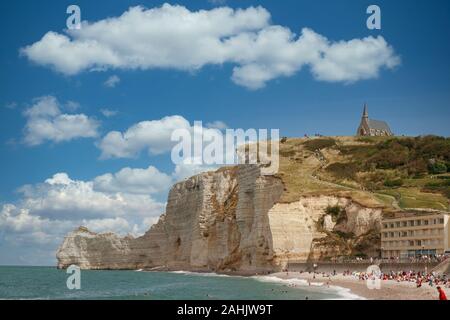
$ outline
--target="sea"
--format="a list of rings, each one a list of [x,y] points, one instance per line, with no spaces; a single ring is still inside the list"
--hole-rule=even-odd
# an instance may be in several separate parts
[[[72,275],[53,267],[0,266],[0,299],[76,299],[89,300],[93,299],[120,300],[234,300],[265,300],[346,299],[358,299],[359,297],[351,293],[346,289],[332,286],[328,287],[315,282],[310,286],[306,281],[298,279],[284,280],[270,275],[245,277],[241,276],[231,276],[212,273],[198,273],[179,271],[173,272],[121,271],[107,271],[81,270],[80,277],[80,289],[69,289],[67,285],[67,279]]]

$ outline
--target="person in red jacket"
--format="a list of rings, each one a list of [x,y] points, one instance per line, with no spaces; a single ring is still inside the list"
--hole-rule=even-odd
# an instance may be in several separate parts
[[[445,291],[439,286],[438,285],[437,289],[439,293],[439,300],[448,300],[446,296]]]

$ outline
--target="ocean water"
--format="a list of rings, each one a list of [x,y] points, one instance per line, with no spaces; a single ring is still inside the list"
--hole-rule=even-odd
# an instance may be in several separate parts
[[[351,299],[358,298],[344,289],[335,287],[327,288],[317,285],[308,286],[304,280],[282,280],[272,276],[261,276],[249,277],[231,276],[203,273],[177,272],[104,271],[81,270],[81,290],[69,290],[65,284],[69,275],[65,270],[59,270],[53,267],[20,267],[0,266],[0,299],[147,299],[151,300],[182,299],[190,300],[195,299],[205,300],[210,299],[259,299],[263,300],[276,299]]]

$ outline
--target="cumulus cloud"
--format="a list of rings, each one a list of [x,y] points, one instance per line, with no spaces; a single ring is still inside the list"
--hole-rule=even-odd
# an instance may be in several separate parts
[[[226,0],[209,0],[207,1],[213,5],[222,5],[226,3]]]
[[[99,191],[108,192],[123,192],[135,194],[152,194],[166,192],[172,183],[172,178],[168,175],[159,171],[158,169],[150,165],[148,168],[144,169],[126,167],[114,174],[109,173],[99,176],[94,179],[94,189]]]
[[[95,178],[91,181],[83,181],[71,179],[67,173],[57,173],[43,182],[32,185],[25,185],[19,189],[20,198],[15,204],[7,203],[0,206],[0,241],[6,246],[18,246],[22,248],[30,248],[35,252],[42,250],[40,264],[54,263],[56,249],[66,234],[81,225],[87,226],[91,230],[97,232],[114,232],[121,235],[130,234],[137,236],[143,234],[158,218],[164,211],[164,204],[155,200],[152,196],[165,196],[173,178],[159,172],[156,168],[150,167],[146,169],[135,169],[125,168],[114,174],[105,175]],[[145,186],[145,179],[151,186]],[[123,176],[131,172],[131,177]],[[108,176],[112,179],[103,179]],[[143,177],[138,176],[142,173]]]
[[[116,110],[112,110],[105,108],[103,109],[102,109],[99,111],[103,114],[102,115],[108,118],[112,117],[118,114],[118,111]]]
[[[106,134],[99,143],[98,146],[102,152],[101,158],[109,158],[113,157],[122,158],[127,158],[136,157],[142,150],[147,149],[150,154],[159,154],[170,151],[174,144],[171,140],[172,133],[175,129],[190,128],[189,122],[183,117],[175,115],[166,117],[159,120],[144,121],[137,123],[124,132],[112,131]]]
[[[180,142],[171,140],[174,130],[178,129],[185,130],[191,140],[192,144],[196,138],[204,142],[204,146],[210,143],[217,135],[221,136],[220,131],[228,128],[224,122],[220,121],[215,121],[207,124],[203,127],[191,125],[188,120],[181,116],[177,115],[167,116],[161,119],[144,121],[137,123],[133,125],[123,132],[115,131],[109,131],[96,145],[101,151],[100,159],[117,158],[133,158],[138,156],[142,151],[146,151],[151,155],[158,155],[172,151],[172,148]],[[191,160],[199,156],[192,154],[190,155],[181,155],[187,161],[178,165],[185,167],[195,167],[195,163],[190,164]],[[191,152],[194,153],[193,146]]]
[[[15,204],[7,203],[0,206],[0,240],[6,246],[17,246],[22,249],[29,248],[34,252],[40,252],[36,264],[53,264],[56,250],[65,235],[82,224],[95,232],[114,232],[121,235],[130,234],[137,236],[147,231],[152,224],[156,223],[159,217],[164,211],[165,204],[154,199],[166,197],[169,187],[175,182],[193,174],[215,168],[185,164],[177,165],[171,175],[166,174],[151,166],[147,168],[124,168],[115,173],[108,173],[86,181],[72,179],[68,174],[63,172],[55,174],[41,183],[23,186],[18,189],[20,198]],[[20,262],[30,264],[32,253],[25,250],[27,260]]]
[[[73,75],[86,70],[107,69],[145,69],[166,68],[191,71],[199,69],[206,65],[219,65],[227,63],[234,65],[232,79],[237,84],[252,89],[263,88],[267,82],[275,78],[292,76],[306,66],[309,67],[315,79],[322,81],[341,82],[352,82],[377,77],[382,68],[391,69],[398,65],[401,61],[392,48],[382,36],[338,41],[332,41],[308,28],[303,28],[299,36],[286,27],[271,24],[271,14],[263,7],[250,7],[246,9],[234,9],[227,7],[214,8],[210,10],[191,11],[182,6],[165,4],[160,7],[149,9],[141,7],[132,7],[120,16],[105,19],[94,22],[84,22],[80,30],[69,30],[64,34],[49,31],[38,41],[21,49],[21,53],[37,64],[48,66],[64,74]]]
[[[84,114],[70,114],[62,113],[58,100],[52,96],[45,96],[34,99],[34,104],[23,113],[27,120],[24,130],[24,142],[28,145],[33,146],[41,144],[47,141],[59,143],[59,142],[68,141],[79,138],[92,138],[98,135],[97,131],[99,124],[96,120],[89,117]],[[73,107],[74,103],[70,102],[68,108]]]
[[[103,176],[103,184],[100,184],[101,189],[110,189],[106,192],[95,190],[93,181],[72,180],[66,173],[59,173],[42,183],[34,185],[25,185],[18,190],[22,195],[21,208],[29,210],[33,214],[48,218],[57,219],[59,218],[77,220],[82,217],[89,218],[132,217],[142,217],[163,212],[163,205],[152,199],[149,195],[132,193],[127,193],[127,189],[119,190],[114,190],[116,181],[112,180],[109,187]],[[125,181],[124,185],[130,189],[132,185],[129,181]]]
[[[186,158],[183,162],[176,165],[172,174],[172,178],[173,178],[175,183],[176,182],[180,181],[203,172],[216,170],[221,166],[217,165],[196,164],[192,158]]]
[[[18,106],[17,102],[13,101],[14,102],[10,102],[4,105],[5,108],[12,110],[16,108]]]
[[[38,216],[32,215],[28,209],[19,207],[12,204],[4,204],[0,211],[0,231],[6,235],[6,239],[15,244],[24,243],[51,244],[56,245],[63,235],[74,227],[72,225],[69,221],[57,220],[52,220]]]
[[[117,75],[113,75],[109,77],[104,83],[105,86],[110,88],[114,88],[116,85],[120,83],[120,79]]]
[[[222,121],[216,120],[218,121],[209,122],[204,125],[208,128],[214,129],[223,130],[228,128],[228,125]]]

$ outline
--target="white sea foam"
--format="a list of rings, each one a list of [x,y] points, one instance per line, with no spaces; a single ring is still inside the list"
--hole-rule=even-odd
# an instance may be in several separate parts
[[[216,277],[241,277],[232,275],[221,274],[210,272],[197,272],[180,270],[178,271],[168,271],[168,272],[177,274],[181,274],[199,276],[204,276],[209,277],[207,276]]]
[[[336,290],[337,292],[341,297],[342,298],[330,299],[331,300],[366,300],[365,298],[352,293],[350,289],[337,286],[330,286],[330,288]]]
[[[308,282],[307,280],[303,279],[294,278],[284,279],[274,276],[252,276],[251,278],[264,282],[280,283],[292,287],[302,287],[303,290],[306,287],[312,286],[315,287],[320,287],[329,292],[338,294],[341,297],[332,299],[329,300],[363,300],[364,298],[357,295],[351,292],[350,289],[337,286],[333,286],[325,287],[323,282]]]
[[[284,279],[274,276],[253,276],[250,278],[263,282],[267,282],[278,283],[286,285],[299,285],[304,286],[308,285],[308,284],[307,280],[294,278],[290,279]]]
[[[258,281],[264,282],[268,282],[282,284],[291,287],[298,287],[304,289],[311,286],[312,287],[320,288],[324,290],[324,293],[331,293],[338,294],[339,298],[328,299],[330,300],[364,300],[364,298],[355,294],[350,291],[350,289],[332,285],[328,287],[324,286],[324,282],[316,282],[312,281],[308,282],[308,280],[304,279],[294,278],[284,279],[276,276],[266,275],[258,275],[249,277]],[[241,277],[243,276],[238,276],[222,274],[219,274],[211,272],[196,272],[180,270],[178,271],[169,271],[170,273],[190,275],[198,276],[215,277]]]

